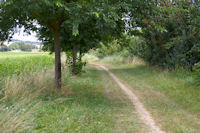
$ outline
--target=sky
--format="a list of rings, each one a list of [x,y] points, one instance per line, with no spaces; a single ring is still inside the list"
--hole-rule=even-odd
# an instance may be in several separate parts
[[[27,35],[29,34],[23,32],[23,28],[21,28],[18,33],[15,33],[13,37],[13,39],[15,39],[23,41],[29,41],[38,42],[37,38],[36,37],[36,33],[32,32],[31,31],[31,35]]]

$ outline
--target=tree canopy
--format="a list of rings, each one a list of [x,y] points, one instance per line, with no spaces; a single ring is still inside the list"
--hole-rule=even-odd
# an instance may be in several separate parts
[[[82,28],[86,28],[86,25],[81,24],[86,23],[92,18],[97,17],[92,26],[87,26],[88,29],[92,28],[94,30],[99,29],[98,33],[94,33],[93,35],[101,33],[102,35],[111,29],[117,30],[117,25],[121,20],[123,16],[124,12],[128,11],[127,9],[126,0],[121,0],[117,1],[109,0],[110,1],[100,0],[96,1],[90,0],[28,0],[7,0],[5,1],[1,1],[0,8],[1,8],[0,15],[0,26],[1,40],[7,39],[13,35],[16,30],[16,27],[25,27],[25,31],[30,32],[28,31],[33,30],[39,33],[38,35],[40,39],[49,43],[53,49],[55,53],[55,78],[56,88],[61,88],[61,61],[60,57],[61,47],[61,41],[66,37],[61,35],[67,30],[66,39],[68,36],[67,42],[70,42],[70,39],[73,40],[78,38],[79,42],[84,42],[81,36],[86,36],[86,34]],[[89,35],[90,33],[89,29],[87,35]],[[65,42],[66,43],[62,45],[70,44]],[[93,39],[92,42],[96,42]],[[90,39],[86,41],[91,41]]]

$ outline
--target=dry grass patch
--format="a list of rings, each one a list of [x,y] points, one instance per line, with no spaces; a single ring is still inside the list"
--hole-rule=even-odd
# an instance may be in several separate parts
[[[13,78],[9,77],[5,82],[5,87],[2,91],[3,96],[0,100],[1,104],[0,109],[0,128],[4,133],[17,132],[21,132],[32,129],[31,128],[31,124],[34,120],[29,118],[31,118],[31,114],[33,110],[41,105],[41,101],[37,99],[41,96],[41,95],[53,93],[54,89],[54,84],[52,83],[53,79],[53,70],[49,70],[46,72],[37,73],[31,76],[29,75],[24,75],[17,78]]]

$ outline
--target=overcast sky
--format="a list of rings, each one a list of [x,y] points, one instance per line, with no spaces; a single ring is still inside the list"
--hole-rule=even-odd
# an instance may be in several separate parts
[[[14,34],[13,39],[15,39],[25,41],[31,41],[38,42],[37,38],[36,37],[36,33],[32,32],[31,35],[26,35],[28,34],[23,32],[23,28],[19,30],[19,32]]]

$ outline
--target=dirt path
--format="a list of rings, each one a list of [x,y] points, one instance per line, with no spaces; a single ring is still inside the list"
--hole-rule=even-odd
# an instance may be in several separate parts
[[[93,65],[97,66],[101,68],[107,72],[109,73],[109,74],[115,81],[126,94],[132,102],[135,107],[137,112],[138,112],[140,118],[143,122],[148,128],[150,133],[166,133],[160,129],[156,124],[154,120],[148,111],[144,108],[143,104],[142,104],[134,93],[127,88],[129,87],[127,87],[110,71],[109,70],[109,69],[102,65],[92,64]]]

